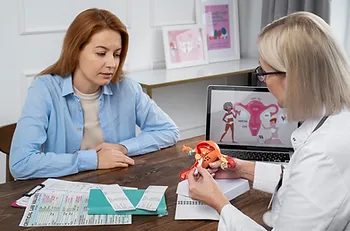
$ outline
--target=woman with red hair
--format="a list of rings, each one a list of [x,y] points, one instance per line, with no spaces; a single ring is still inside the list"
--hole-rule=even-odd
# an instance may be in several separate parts
[[[270,138],[265,140],[265,143],[268,144],[274,144],[274,145],[278,144],[282,144],[278,136],[278,128],[276,124],[277,120],[277,118],[273,118],[269,121],[271,126],[267,127],[262,124],[262,125],[264,129],[269,129],[271,132],[271,136]]]
[[[134,161],[130,156],[148,153],[175,144],[179,136],[179,131],[174,123],[143,91],[139,84],[126,77],[123,68],[128,50],[129,38],[126,28],[117,16],[106,10],[98,9],[89,9],[80,13],[70,25],[65,36],[60,57],[54,64],[42,71],[29,88],[27,98],[23,108],[21,117],[17,124],[11,148],[10,167],[12,175],[17,179],[58,177],[88,170],[134,166]],[[136,124],[141,130],[141,134],[137,137],[135,129]]]

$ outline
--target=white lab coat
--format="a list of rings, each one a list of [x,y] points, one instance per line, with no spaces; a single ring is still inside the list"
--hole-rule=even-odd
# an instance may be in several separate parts
[[[274,227],[273,231],[310,231],[314,230],[321,231],[325,230],[332,231],[350,230],[350,110],[346,109],[335,115],[329,117],[319,129],[312,133],[321,118],[306,120],[298,129],[293,132],[291,139],[295,151],[291,158],[290,162],[286,167],[283,177],[283,184],[276,195],[272,205],[272,222]],[[226,205],[221,212],[218,231],[260,231],[265,229],[246,216],[232,205]],[[273,192],[278,182],[281,170],[281,166],[272,164],[260,162],[256,164],[253,188],[271,193]]]

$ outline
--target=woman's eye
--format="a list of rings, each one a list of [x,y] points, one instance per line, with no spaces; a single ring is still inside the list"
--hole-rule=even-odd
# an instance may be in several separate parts
[[[103,57],[105,54],[106,53],[96,53],[97,55]]]
[[[116,54],[113,56],[117,57],[120,57],[120,54]]]

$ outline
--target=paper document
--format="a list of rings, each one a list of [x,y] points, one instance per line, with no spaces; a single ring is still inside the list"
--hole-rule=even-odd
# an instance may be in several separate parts
[[[137,205],[136,207],[139,209],[142,209],[150,211],[156,211],[161,200],[168,186],[149,186],[145,191],[141,199]]]
[[[216,179],[216,181],[222,191],[229,200],[231,200],[249,190],[249,183],[247,180],[241,179]],[[188,180],[185,180],[180,182],[179,181],[176,193],[185,196],[189,197],[189,191]]]
[[[88,215],[87,211],[87,207],[89,194],[84,193],[62,192],[38,192],[31,197],[19,225],[23,227],[42,226],[77,226],[100,225],[127,224],[132,224],[131,215]]]
[[[116,212],[117,211],[125,211],[134,210],[136,209],[130,201],[122,189],[119,185],[105,185],[100,187],[107,200]]]
[[[46,186],[36,192],[58,192],[56,191],[65,192],[72,192],[85,193],[89,193],[90,189],[97,189],[104,185],[105,184],[95,184],[91,183],[79,182],[68,181],[50,178],[41,183]],[[29,201],[30,197],[26,196],[22,197],[16,201],[17,205],[21,206],[26,207]],[[119,186],[123,189],[136,189],[137,191],[137,188]]]

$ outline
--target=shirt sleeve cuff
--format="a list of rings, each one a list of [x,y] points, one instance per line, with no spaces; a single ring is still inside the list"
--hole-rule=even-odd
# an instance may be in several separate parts
[[[97,155],[96,151],[92,149],[93,150],[82,150],[77,152],[78,154],[78,170],[81,171],[92,170],[97,169]]]
[[[125,140],[121,142],[119,142],[120,144],[125,146],[127,148],[128,152],[128,156],[136,155],[139,150],[141,150],[140,144],[141,143],[137,141],[136,138],[130,138],[132,139]]]
[[[260,231],[265,230],[264,228],[259,225],[254,221],[232,205],[233,204],[228,204],[223,207],[221,211],[220,218],[218,226],[218,230],[222,231],[243,230],[249,230]]]
[[[273,193],[278,182],[280,177],[281,171],[281,166],[276,164],[260,162],[256,162],[255,169],[253,185],[253,188],[256,189],[266,192],[271,193]]]
[[[245,215],[231,204],[226,204],[222,209],[220,214],[220,218],[218,226],[218,230],[232,230],[233,227],[237,227],[237,228],[241,225],[243,225],[243,223],[239,221],[245,220]]]
[[[236,210],[240,213],[241,212],[237,210],[233,205],[228,203],[229,204],[227,204],[221,209],[220,216],[232,216],[231,214],[232,210],[234,213],[234,210]]]

